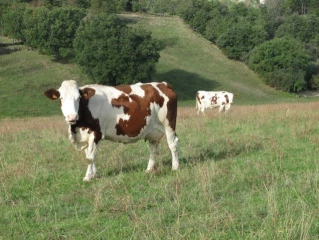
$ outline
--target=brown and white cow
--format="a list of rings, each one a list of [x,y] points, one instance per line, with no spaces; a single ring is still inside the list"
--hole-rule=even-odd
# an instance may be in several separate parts
[[[62,111],[66,121],[69,125],[69,137],[72,143],[80,150],[85,150],[87,161],[88,159],[88,167],[83,181],[88,181],[97,176],[97,172],[94,161],[100,141],[103,139],[124,143],[131,143],[141,139],[149,140],[150,157],[146,171],[148,172],[154,170],[155,161],[158,145],[160,140],[165,133],[166,139],[172,155],[172,170],[177,170],[179,164],[177,147],[178,139],[175,131],[177,112],[177,97],[171,85],[165,82],[159,83],[156,82],[143,84],[139,83],[132,85],[124,85],[115,87],[98,85],[97,84],[87,85],[79,88],[76,81],[72,80],[63,81],[59,89],[49,89],[44,93],[51,100],[60,99]]]
[[[199,114],[200,110],[205,116],[205,110],[208,108],[215,108],[219,107],[219,112],[225,111],[226,112],[230,109],[232,102],[233,104],[233,99],[237,96],[233,94],[225,91],[198,91],[196,94],[196,104],[197,114]]]

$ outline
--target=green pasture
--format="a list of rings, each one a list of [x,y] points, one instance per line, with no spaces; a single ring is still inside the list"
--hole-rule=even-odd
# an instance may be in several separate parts
[[[149,154],[147,144],[143,141],[126,145],[106,141],[101,144],[96,164],[101,177],[90,182],[82,182],[86,169],[84,153],[76,151],[67,139],[66,126],[61,117],[36,118],[21,120],[2,120],[2,128],[0,134],[0,177],[1,181],[0,202],[0,239],[264,239],[318,239],[319,233],[318,208],[319,188],[319,174],[318,153],[319,135],[317,103],[252,106],[234,106],[228,115],[220,115],[214,111],[209,112],[206,117],[196,115],[193,108],[183,107],[179,109],[178,127],[180,168],[179,172],[171,172],[171,156],[165,141],[161,142],[158,157],[156,173],[145,173]]]
[[[319,166],[318,162],[319,128],[319,103],[313,98],[296,98],[294,94],[283,93],[265,86],[259,78],[242,63],[229,60],[213,45],[195,33],[178,18],[132,15],[123,15],[132,27],[142,26],[152,31],[153,37],[159,39],[162,49],[154,81],[167,81],[173,84],[179,97],[177,128],[179,147],[180,171],[171,172],[171,156],[165,140],[161,142],[158,154],[156,173],[145,173],[149,155],[147,144],[143,141],[126,145],[105,141],[101,143],[96,161],[100,178],[87,182],[82,181],[87,167],[84,152],[76,151],[68,139],[67,128],[57,103],[46,99],[43,94],[46,89],[59,86],[63,79],[76,79],[81,85],[91,82],[74,63],[55,62],[48,56],[43,55],[19,45],[13,45],[10,39],[0,38],[0,224],[0,239],[104,239],[201,239],[288,239],[319,239]],[[206,116],[196,115],[195,104],[195,94],[197,90],[226,90],[239,95],[228,114],[218,114],[217,109],[208,111]]]

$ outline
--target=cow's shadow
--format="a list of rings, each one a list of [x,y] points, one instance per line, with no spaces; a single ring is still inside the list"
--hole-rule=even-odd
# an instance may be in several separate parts
[[[247,147],[247,146],[243,145],[237,146],[236,145],[231,148],[229,148],[219,151],[215,151],[211,148],[207,148],[202,150],[200,154],[191,154],[183,156],[179,158],[180,167],[181,171],[184,168],[190,168],[199,164],[210,161],[218,162],[219,161],[230,160],[234,157],[238,156],[242,154],[247,154],[260,151],[263,149],[263,144],[257,143]],[[120,168],[111,168],[106,170],[102,175],[107,176],[111,176],[118,175],[124,172],[124,173],[144,171],[146,168],[148,159],[144,159],[146,160],[140,163],[130,164],[125,165]],[[166,175],[171,174],[170,170],[172,162],[169,153],[168,157],[161,161],[157,161],[156,165],[157,169],[151,174],[160,175]]]

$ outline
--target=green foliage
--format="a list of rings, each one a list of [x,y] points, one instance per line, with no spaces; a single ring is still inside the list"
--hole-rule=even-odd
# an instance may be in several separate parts
[[[237,22],[239,23],[234,24],[229,28],[217,39],[216,43],[229,58],[240,60],[245,60],[248,53],[256,46],[264,42],[268,38],[267,34],[262,27],[252,25],[243,21]]]
[[[4,14],[3,15],[1,19],[2,32],[3,34],[12,38],[24,41],[25,39],[23,32],[25,27],[23,19],[25,9],[24,5],[20,4],[15,7],[16,8],[11,8]]]
[[[158,46],[156,41],[152,39],[150,33],[141,29],[132,29],[126,26],[119,18],[114,15],[109,15],[101,14],[83,21],[77,32],[74,46],[76,53],[77,62],[81,66],[85,73],[89,75],[95,82],[113,85],[128,83],[144,82],[151,80],[151,76],[155,73],[155,65],[159,59]]]
[[[306,14],[311,13],[318,14],[319,12],[319,8],[318,1],[316,0],[285,0],[283,6],[290,11],[294,13],[302,14]]]
[[[25,29],[24,33],[25,37],[25,43],[26,45],[39,50],[41,52],[45,52],[47,40],[49,39],[49,34],[50,20],[51,19],[46,16],[49,16],[50,10],[44,7],[40,7],[42,8],[32,9],[27,9],[25,16]]]
[[[75,33],[79,25],[81,20],[85,15],[84,11],[78,8],[54,8],[50,10],[46,8],[40,8],[31,10],[26,14],[26,30],[25,28],[26,45],[30,46],[39,50],[40,52],[53,55],[57,58],[69,56],[72,52],[73,48],[73,41],[75,37]]]
[[[108,1],[102,0],[90,0],[91,8],[94,12],[95,13],[106,13],[110,14],[112,13],[116,13],[120,12],[121,6],[122,6],[122,2],[118,0],[106,0]]]
[[[311,58],[305,49],[304,44],[294,39],[288,38],[276,38],[262,44],[254,49],[249,56],[247,63],[250,68],[263,76],[266,80],[266,82],[272,86],[279,88],[285,91],[299,91],[305,87],[305,80],[303,79],[307,68],[311,62]]]
[[[319,23],[319,18],[318,16],[310,15],[303,15],[293,14],[287,17],[286,16],[284,23],[280,25],[277,31],[276,32],[276,36],[279,37],[290,37],[295,38],[305,43],[307,43],[313,41],[316,37],[316,36],[319,32],[319,28],[318,21]]]
[[[313,75],[311,81],[310,87],[313,89],[319,89],[319,74],[315,75]]]
[[[305,72],[302,71],[297,69],[297,70],[290,68],[283,68],[281,69],[277,69],[273,71],[272,71],[265,76],[265,83],[277,89],[282,90],[286,92],[298,92],[305,89],[307,85],[306,81],[305,80]]]

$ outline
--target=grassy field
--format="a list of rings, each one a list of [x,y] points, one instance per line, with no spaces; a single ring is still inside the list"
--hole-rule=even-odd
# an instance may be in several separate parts
[[[88,183],[82,182],[86,169],[84,153],[76,151],[67,139],[66,126],[61,117],[32,118],[24,120],[2,120],[0,135],[1,190],[0,197],[0,239],[318,239],[319,233],[318,207],[319,189],[319,167],[318,162],[319,126],[318,103],[285,104],[254,106],[234,106],[228,115],[220,114],[211,110],[206,117],[196,116],[194,108],[179,108],[178,128],[180,161],[180,170],[175,173],[170,172],[171,156],[164,140],[160,146],[157,172],[153,174],[143,173],[147,165],[148,153],[147,144],[143,141],[130,145],[124,145],[106,141],[101,144],[97,165],[101,177]]]
[[[162,46],[161,57],[154,80],[160,81],[164,80],[173,83],[180,99],[178,111],[177,130],[179,140],[180,171],[171,173],[171,156],[165,141],[160,144],[157,173],[145,174],[149,153],[147,145],[143,140],[129,146],[106,141],[101,144],[97,160],[97,166],[101,177],[88,183],[82,182],[86,169],[84,153],[76,151],[68,140],[67,129],[58,105],[46,99],[42,94],[47,88],[58,87],[63,79],[76,79],[82,84],[90,82],[75,64],[54,62],[47,56],[40,55],[21,46],[15,46],[20,51],[3,51],[10,47],[11,40],[0,38],[0,176],[1,183],[0,198],[0,239],[183,239],[318,239],[319,235],[319,177],[318,150],[319,138],[318,113],[319,103],[313,99],[297,98],[293,95],[274,90],[262,84],[261,80],[243,64],[228,60],[216,47],[194,33],[177,18],[166,18],[125,15],[132,26],[142,26],[151,30]],[[207,112],[207,116],[196,116],[194,95],[197,90],[227,90],[237,93],[238,97],[228,114],[218,114],[216,109]]]

